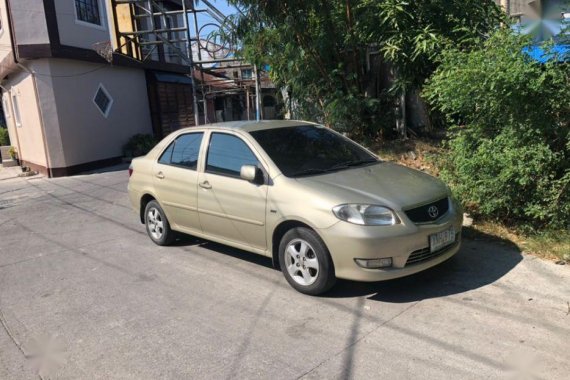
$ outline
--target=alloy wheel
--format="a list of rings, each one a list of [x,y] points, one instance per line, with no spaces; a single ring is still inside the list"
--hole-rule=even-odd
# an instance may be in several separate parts
[[[157,240],[161,239],[164,233],[164,223],[161,214],[156,208],[152,207],[148,210],[147,217],[147,222],[149,231],[153,239]]]
[[[293,239],[288,245],[285,251],[285,260],[288,273],[295,282],[303,286],[308,286],[313,284],[317,280],[319,273],[319,264],[317,256],[312,246],[306,241],[302,239]]]

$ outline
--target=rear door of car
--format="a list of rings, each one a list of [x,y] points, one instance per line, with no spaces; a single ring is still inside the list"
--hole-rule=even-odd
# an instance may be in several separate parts
[[[203,131],[180,134],[164,151],[159,157],[154,166],[154,186],[158,201],[164,210],[172,227],[190,231],[201,231],[197,210],[198,161],[204,134]]]

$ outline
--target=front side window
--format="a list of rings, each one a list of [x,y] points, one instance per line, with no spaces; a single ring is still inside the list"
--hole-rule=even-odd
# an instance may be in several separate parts
[[[324,127],[312,125],[302,125],[298,126],[258,130],[250,133],[261,146],[285,176],[294,177],[319,174],[346,169],[352,167],[370,165],[379,162],[377,158],[352,141]]]
[[[78,20],[84,22],[101,26],[102,25],[99,4],[99,0],[75,0],[75,4],[76,14]]]
[[[210,141],[207,158],[206,168],[206,172],[235,177],[239,177],[242,165],[251,165],[258,166],[259,163],[256,157],[244,141],[237,137],[232,135],[221,133],[213,133]]]
[[[177,137],[163,153],[159,159],[158,162],[162,164],[173,165],[195,170],[197,169],[200,148],[203,136],[202,132],[196,133],[185,134]]]

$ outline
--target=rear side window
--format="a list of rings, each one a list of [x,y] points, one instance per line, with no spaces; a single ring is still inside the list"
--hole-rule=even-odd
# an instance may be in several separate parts
[[[213,133],[210,141],[207,159],[206,172],[217,174],[236,177],[240,177],[240,170],[243,165],[251,165],[258,166],[258,160],[245,142],[236,136],[220,133]]]
[[[198,161],[200,147],[204,133],[200,132],[201,133],[192,133],[179,136],[163,153],[159,159],[158,162],[162,164],[173,165],[196,170]]]
[[[163,153],[160,157],[158,161],[159,163],[164,164],[170,164],[172,153],[174,146],[175,143],[173,141],[169,146]]]

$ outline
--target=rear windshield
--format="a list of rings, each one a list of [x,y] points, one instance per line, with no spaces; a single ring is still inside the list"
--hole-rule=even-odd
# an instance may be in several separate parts
[[[250,133],[261,146],[285,176],[292,177],[316,175],[328,172],[346,169],[350,167],[373,164],[378,162],[377,158],[355,143],[325,127],[309,125],[260,130]]]

